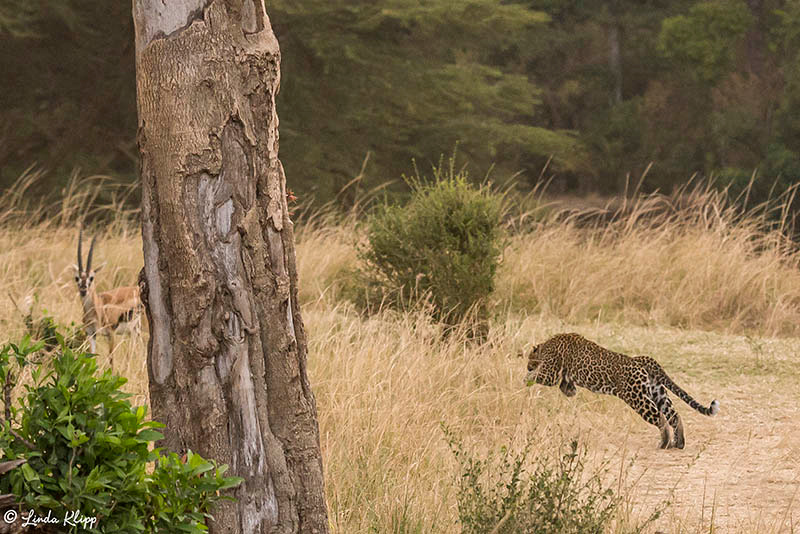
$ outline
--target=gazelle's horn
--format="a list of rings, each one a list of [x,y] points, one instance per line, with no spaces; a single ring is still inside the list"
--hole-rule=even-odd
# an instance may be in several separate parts
[[[90,247],[87,258],[87,264],[86,268],[87,272],[91,270],[92,257],[94,245],[96,240],[96,236],[94,236],[91,242]]]
[[[83,272],[82,261],[82,224],[79,230],[79,238],[77,250],[77,264],[79,272]]]

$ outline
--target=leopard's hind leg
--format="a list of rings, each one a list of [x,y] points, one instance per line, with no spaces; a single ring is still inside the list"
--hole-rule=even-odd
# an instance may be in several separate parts
[[[651,387],[651,394],[657,406],[673,430],[674,436],[673,446],[679,449],[683,449],[685,445],[685,441],[683,425],[680,416],[674,408],[670,398],[664,386],[660,384],[656,384]]]
[[[683,449],[685,445],[684,432],[682,421],[679,415],[674,411],[674,417],[675,421],[671,423],[674,430],[674,447],[679,449]]]
[[[661,435],[660,449],[673,448],[673,432],[672,428],[654,400],[651,393],[649,385],[649,380],[645,372],[641,380],[636,380],[618,395],[623,400],[641,416],[647,422],[659,428]]]

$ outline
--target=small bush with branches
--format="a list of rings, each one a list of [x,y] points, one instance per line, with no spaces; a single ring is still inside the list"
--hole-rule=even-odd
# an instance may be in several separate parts
[[[501,252],[501,199],[486,186],[476,187],[470,184],[466,170],[455,170],[455,161],[451,157],[448,167],[441,164],[433,169],[433,183],[425,183],[418,173],[415,178],[405,178],[412,190],[411,200],[404,206],[384,204],[367,221],[367,244],[360,249],[359,255],[364,265],[357,275],[361,283],[355,300],[370,309],[385,303],[400,308],[426,301],[434,318],[449,325],[457,325],[472,314],[479,322],[486,319],[486,299],[494,289],[496,272]]]
[[[586,449],[575,440],[570,441],[566,451],[554,457],[545,455],[529,463],[530,444],[526,445],[520,453],[513,454],[508,447],[502,447],[499,456],[491,453],[485,458],[477,458],[465,449],[462,442],[450,428],[443,427],[446,439],[459,467],[457,494],[458,511],[462,534],[518,534],[522,533],[585,534],[603,534],[617,524],[620,500],[601,478],[602,471],[587,473],[585,466]],[[659,509],[641,524],[623,531],[638,534],[661,515]]]

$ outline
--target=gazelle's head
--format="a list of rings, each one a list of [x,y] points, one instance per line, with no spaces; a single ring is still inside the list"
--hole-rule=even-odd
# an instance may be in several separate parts
[[[75,280],[81,297],[85,297],[92,287],[96,272],[100,270],[100,266],[93,270],[91,265],[94,245],[96,240],[96,236],[92,238],[89,251],[87,257],[85,270],[82,261],[82,227],[79,231],[79,237],[77,251],[77,265],[73,266],[75,271]]]

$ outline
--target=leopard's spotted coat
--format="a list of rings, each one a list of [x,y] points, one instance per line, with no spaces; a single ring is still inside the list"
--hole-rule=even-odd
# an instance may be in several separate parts
[[[536,383],[548,386],[558,385],[563,393],[569,397],[576,395],[576,385],[594,392],[618,396],[648,422],[661,429],[661,448],[683,448],[685,444],[683,425],[680,417],[674,409],[666,390],[669,389],[694,409],[705,415],[713,415],[718,412],[719,404],[717,400],[713,400],[708,408],[701,405],[672,381],[660,365],[652,358],[645,356],[630,357],[604,348],[575,333],[557,335],[531,349],[528,360],[526,384]]]

